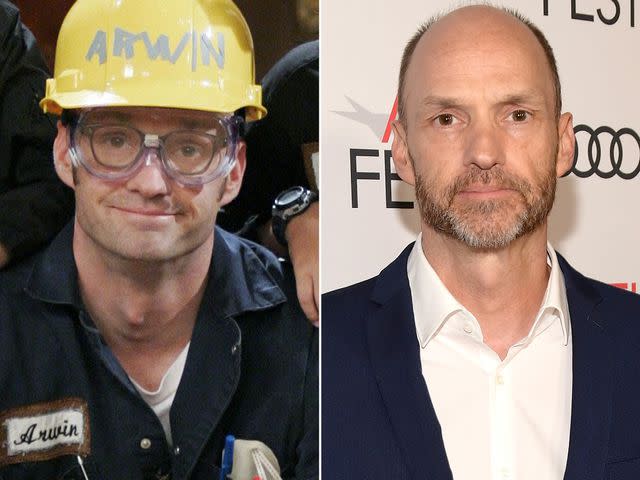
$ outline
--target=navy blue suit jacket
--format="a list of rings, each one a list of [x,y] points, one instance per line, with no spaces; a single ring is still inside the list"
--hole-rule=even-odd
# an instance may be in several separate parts
[[[443,480],[452,478],[437,418],[421,370],[411,297],[406,268],[411,245],[375,278],[323,295],[322,387],[322,477],[333,480],[409,480]],[[566,480],[640,479],[640,296],[589,279],[572,269],[562,257],[558,257],[566,284],[572,328],[573,360],[572,413]]]

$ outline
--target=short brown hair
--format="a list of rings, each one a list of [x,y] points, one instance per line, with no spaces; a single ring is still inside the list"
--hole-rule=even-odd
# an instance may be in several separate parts
[[[540,29],[527,18],[515,9],[500,7],[492,7],[512,16],[524,24],[534,35],[543,49],[553,77],[555,94],[555,102],[556,116],[560,116],[562,108],[561,87],[557,65],[553,50],[545,36]],[[439,14],[432,17],[420,26],[408,42],[403,52],[400,68],[397,97],[398,95],[398,115],[401,121],[404,121],[404,113],[405,107],[403,98],[405,77],[412,57],[418,43],[425,33],[430,30],[433,25],[443,18],[444,14]],[[485,4],[476,4],[479,5],[487,5]]]

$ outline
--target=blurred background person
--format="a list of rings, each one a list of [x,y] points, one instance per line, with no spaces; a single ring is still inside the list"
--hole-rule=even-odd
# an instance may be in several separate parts
[[[289,256],[294,267],[298,298],[308,318],[314,323],[318,323],[318,250],[319,244],[318,195],[319,81],[319,42],[313,41],[301,45],[290,51],[271,68],[262,81],[264,103],[269,113],[267,117],[251,125],[247,133],[247,169],[240,195],[221,213],[218,223],[225,228],[257,241],[281,256]]]
[[[52,238],[70,217],[73,210],[73,193],[56,177],[51,154],[55,129],[52,120],[40,110],[38,104],[44,93],[45,80],[48,76],[47,67],[38,48],[34,37],[21,21],[18,9],[8,1],[0,0],[0,94],[0,267],[4,267],[8,262],[27,255]]]

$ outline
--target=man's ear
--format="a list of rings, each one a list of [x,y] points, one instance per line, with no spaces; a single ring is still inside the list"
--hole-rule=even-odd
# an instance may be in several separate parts
[[[220,194],[220,205],[223,206],[231,202],[238,194],[240,190],[246,166],[246,143],[242,140],[240,140],[236,148],[236,160],[234,165],[228,174],[221,188],[223,189]]]
[[[574,132],[571,113],[566,112],[561,115],[558,122],[558,149],[556,163],[556,173],[557,177],[560,177],[566,173],[573,165],[575,149],[575,134]]]
[[[405,127],[401,120],[395,120],[392,125],[394,133],[394,138],[392,144],[392,156],[396,169],[397,174],[407,183],[411,185],[415,185],[415,175],[409,151]]]
[[[54,141],[53,150],[54,164],[56,172],[61,181],[71,188],[75,187],[73,176],[73,168],[70,155],[69,146],[68,128],[62,125],[61,121],[57,121],[57,135]]]

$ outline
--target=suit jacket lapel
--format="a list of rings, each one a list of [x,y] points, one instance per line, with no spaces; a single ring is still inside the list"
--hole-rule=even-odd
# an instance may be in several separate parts
[[[379,388],[404,459],[412,478],[440,480],[452,479],[439,424],[421,370],[418,339],[416,335],[411,296],[406,270],[407,258],[413,243],[390,265],[379,276],[371,299],[367,335],[371,363]]]
[[[563,258],[558,256],[565,280],[571,320],[573,351],[573,371],[572,410],[569,448],[565,480],[586,480],[603,478],[609,439],[609,432],[611,417],[613,358],[613,351],[610,338],[606,332],[606,319],[601,316],[597,308],[602,299],[592,286],[586,282],[583,276],[571,268]]]

